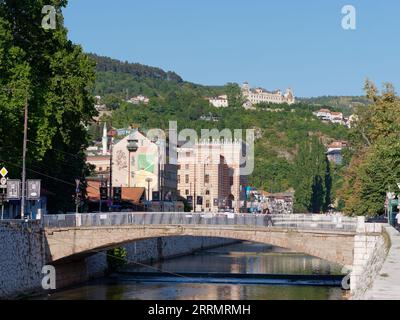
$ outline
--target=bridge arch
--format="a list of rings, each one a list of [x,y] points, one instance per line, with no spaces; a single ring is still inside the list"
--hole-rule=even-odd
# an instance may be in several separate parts
[[[46,261],[51,262],[57,262],[61,260],[112,248],[136,241],[154,238],[178,236],[212,237],[217,238],[224,238],[261,243],[282,247],[313,256],[329,261],[349,266],[353,264],[354,234],[333,232],[311,231],[298,231],[275,228],[255,229],[218,227],[212,228],[205,226],[178,225],[174,226],[139,226],[130,225],[126,226],[71,228],[49,229],[45,231],[47,246]]]

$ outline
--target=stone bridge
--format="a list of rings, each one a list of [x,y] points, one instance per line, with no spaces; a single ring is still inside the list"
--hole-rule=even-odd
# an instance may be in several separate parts
[[[58,262],[98,252],[139,240],[164,237],[179,236],[214,237],[235,239],[268,244],[286,248],[314,256],[343,265],[350,271],[350,287],[354,293],[358,288],[365,287],[366,283],[374,280],[372,276],[365,280],[365,274],[375,274],[383,262],[387,252],[388,244],[381,224],[365,223],[364,217],[352,218],[335,215],[331,216],[306,214],[284,215],[225,214],[217,213],[96,213],[89,214],[55,215],[45,216],[43,220],[44,236],[46,244],[46,259],[48,263]]]
[[[269,244],[301,252],[350,267],[353,263],[354,257],[354,239],[357,227],[357,220],[343,217],[316,215],[247,215],[207,213],[203,214],[159,213],[106,213],[102,214],[93,214],[46,216],[44,219],[45,233],[48,248],[47,261],[53,262],[79,255],[104,250],[142,239],[175,236],[187,236],[228,238]]]

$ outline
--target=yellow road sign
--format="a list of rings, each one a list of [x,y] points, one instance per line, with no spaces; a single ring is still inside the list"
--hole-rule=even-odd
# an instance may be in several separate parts
[[[1,176],[4,177],[8,174],[8,171],[4,166],[0,171]]]

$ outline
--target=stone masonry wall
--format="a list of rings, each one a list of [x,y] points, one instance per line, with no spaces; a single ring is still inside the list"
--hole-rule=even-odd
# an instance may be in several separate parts
[[[364,294],[356,297],[357,298],[368,300],[400,300],[400,232],[394,228],[388,225],[384,227],[384,233],[387,240],[387,243],[390,247],[381,269],[377,270],[377,273],[374,278],[371,286],[367,288]]]
[[[41,286],[41,281],[43,276],[41,272],[44,265],[45,253],[44,243],[38,222],[0,222],[0,298],[9,298],[23,295],[34,291]]]
[[[205,237],[204,238],[187,236],[183,237],[176,237],[154,238],[137,241],[123,245],[127,252],[127,258],[128,262],[134,265],[135,261],[141,264],[184,255],[190,254],[197,250],[234,243],[236,240]],[[107,267],[107,256],[105,251],[80,258],[76,260],[69,260],[54,264],[56,269],[57,277],[57,289],[59,289],[84,282],[94,278],[104,276]]]
[[[181,237],[174,237],[156,238],[137,241],[124,246],[127,251],[127,257],[128,261],[135,261],[143,263],[152,261],[165,259],[190,254],[197,250],[204,249],[235,243],[238,240],[226,239],[222,238],[202,237],[183,236]]]
[[[44,276],[42,269],[46,262],[46,240],[41,232],[40,223],[35,221],[25,222],[13,221],[15,222],[0,222],[0,299],[8,299],[20,297],[42,292],[41,283]],[[187,236],[183,237],[171,237],[142,240],[124,245],[127,250],[127,260],[143,263],[192,253],[197,250],[233,243],[236,240],[205,237],[196,237]],[[69,261],[54,265],[56,269],[56,284],[58,289],[83,282],[95,277],[103,276],[107,266],[107,256],[103,253],[98,253],[87,256],[83,256],[76,260]]]
[[[380,269],[381,269],[387,255],[389,245],[387,235],[386,237],[382,226],[384,225],[374,223],[366,224],[360,221],[357,230],[357,234],[354,239],[354,261],[350,279],[351,299],[357,300],[362,298],[365,292],[372,284]]]

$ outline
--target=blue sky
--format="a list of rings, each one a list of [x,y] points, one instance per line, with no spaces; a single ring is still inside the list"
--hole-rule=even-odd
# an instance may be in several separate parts
[[[201,0],[70,0],[68,7],[64,10],[65,22],[71,40],[82,45],[85,51],[158,67],[176,72],[189,82],[212,85],[247,81],[254,86],[261,86],[270,90],[292,86],[297,96],[342,95],[361,95],[364,79],[368,77],[379,85],[385,81],[392,82],[400,93],[400,0],[349,0],[345,1],[333,0],[274,0]],[[344,30],[341,26],[342,6],[352,4],[357,9],[357,30]]]

